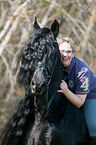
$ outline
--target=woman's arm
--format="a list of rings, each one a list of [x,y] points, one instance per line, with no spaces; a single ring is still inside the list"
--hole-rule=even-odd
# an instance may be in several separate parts
[[[72,104],[78,108],[79,108],[84,104],[87,94],[82,95],[80,94],[75,94],[68,89],[67,83],[63,80],[62,81],[60,85],[60,89],[62,89],[57,91],[63,93],[66,97]]]

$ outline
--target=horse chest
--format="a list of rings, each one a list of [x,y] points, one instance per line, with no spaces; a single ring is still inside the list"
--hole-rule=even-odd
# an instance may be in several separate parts
[[[36,115],[34,124],[31,131],[29,135],[28,143],[26,144],[31,145],[36,145],[40,144],[41,145],[46,145],[44,144],[49,145],[51,141],[51,132],[52,128],[47,121],[44,121],[44,123],[41,119],[41,116],[40,115]]]

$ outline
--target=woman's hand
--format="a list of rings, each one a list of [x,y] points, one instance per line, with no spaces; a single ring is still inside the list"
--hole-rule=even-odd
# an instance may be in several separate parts
[[[80,94],[75,94],[68,89],[67,83],[63,80],[62,80],[60,85],[60,89],[62,90],[57,90],[57,92],[59,92],[63,93],[66,97],[72,104],[78,108],[79,108],[84,104],[87,94],[82,95]]]
[[[66,92],[68,88],[67,83],[63,80],[62,80],[60,85],[60,89],[62,90],[57,90],[57,92],[65,93]]]

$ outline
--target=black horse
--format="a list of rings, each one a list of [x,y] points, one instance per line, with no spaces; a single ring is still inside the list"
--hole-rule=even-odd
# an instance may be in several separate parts
[[[18,75],[18,80],[19,84],[23,85],[25,89],[25,96],[21,98],[18,102],[14,112],[5,129],[5,132],[3,138],[2,145],[89,145],[90,143],[89,135],[84,118],[83,114],[81,109],[78,109],[70,103],[62,93],[58,93],[57,91],[59,87],[61,80],[65,78],[65,77],[62,71],[62,67],[60,58],[60,54],[56,38],[58,34],[59,30],[59,24],[56,19],[52,24],[51,29],[47,28],[40,28],[35,18],[34,29],[35,31],[27,46],[27,47],[24,51],[21,62],[20,71]]]

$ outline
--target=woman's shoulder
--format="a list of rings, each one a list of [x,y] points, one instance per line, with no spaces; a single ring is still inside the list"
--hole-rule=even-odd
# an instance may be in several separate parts
[[[91,72],[92,74],[92,72],[88,65],[86,65],[88,64],[83,61],[75,57],[74,60],[75,58],[75,73],[77,77],[78,78],[82,76],[88,75],[88,77]]]
[[[85,67],[83,68],[88,68],[89,69],[88,65],[87,64],[87,63],[82,60],[77,58],[78,57],[74,57],[75,61],[75,63],[78,68],[79,69]]]

